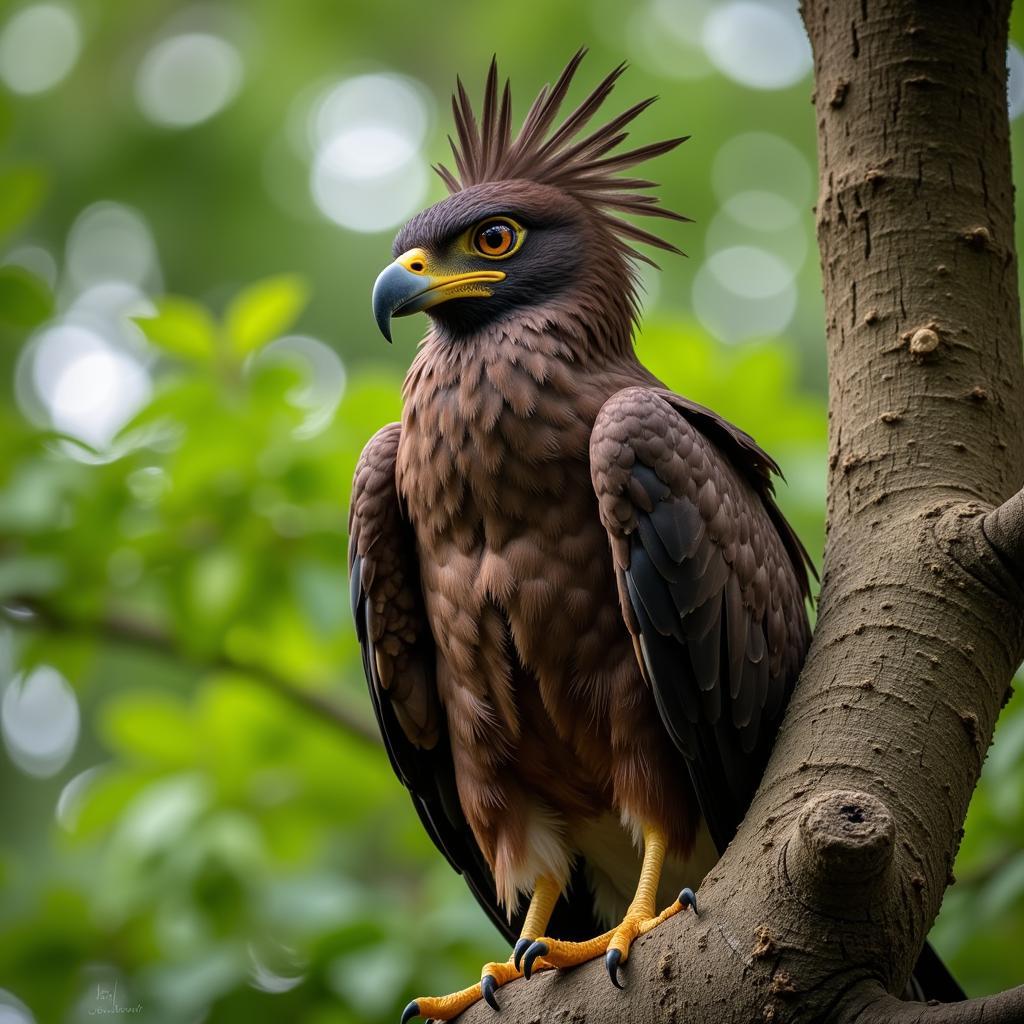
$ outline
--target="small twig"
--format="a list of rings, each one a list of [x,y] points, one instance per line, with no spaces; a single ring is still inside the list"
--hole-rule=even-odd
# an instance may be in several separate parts
[[[222,652],[212,658],[204,660],[182,650],[171,636],[154,624],[122,615],[112,615],[96,621],[77,620],[33,598],[11,600],[11,607],[0,607],[0,613],[11,623],[22,627],[36,625],[55,632],[79,635],[100,635],[115,643],[142,649],[187,663],[198,669],[206,671],[226,670],[243,673],[306,712],[325,720],[359,740],[379,746],[381,741],[378,732],[371,722],[310,688],[286,677],[268,666],[248,664]]]

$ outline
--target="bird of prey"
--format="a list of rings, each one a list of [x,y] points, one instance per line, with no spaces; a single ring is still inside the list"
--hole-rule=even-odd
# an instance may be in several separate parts
[[[352,602],[369,688],[390,759],[432,838],[515,948],[509,961],[484,965],[480,982],[452,995],[414,999],[403,1015],[449,1020],[481,997],[497,1009],[496,989],[515,977],[603,957],[615,985],[635,938],[697,902],[692,892],[733,836],[753,797],[808,644],[809,558],[772,497],[776,464],[749,436],[716,413],[667,389],[635,356],[632,336],[638,313],[637,244],[679,253],[672,243],[622,215],[687,220],[657,204],[650,180],[621,173],[678,146],[683,137],[623,150],[627,126],[653,102],[645,99],[596,128],[593,119],[625,68],[617,67],[560,123],[557,118],[584,51],[534,101],[518,134],[512,133],[510,94],[491,63],[479,120],[460,81],[454,99],[454,170],[437,168],[451,194],[404,226],[372,294],[377,323],[390,341],[390,318],[426,310],[431,326],[405,379],[402,421],[385,426],[367,443],[355,472],[349,522]]]

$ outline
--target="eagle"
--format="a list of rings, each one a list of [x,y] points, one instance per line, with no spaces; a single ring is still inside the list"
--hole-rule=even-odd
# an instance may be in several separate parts
[[[602,957],[617,986],[634,940],[676,913],[698,910],[693,890],[732,839],[754,795],[809,643],[810,558],[773,498],[776,463],[743,431],[707,408],[671,391],[637,360],[632,340],[639,313],[639,263],[654,263],[637,245],[680,253],[672,242],[627,218],[688,219],[659,205],[652,182],[630,170],[679,146],[685,136],[626,149],[627,128],[654,100],[639,102],[596,128],[592,122],[626,67],[615,67],[564,120],[558,116],[585,50],[581,49],[532,104],[518,133],[512,132],[510,88],[490,62],[479,119],[460,80],[453,98],[455,169],[436,167],[450,195],[409,220],[393,242],[394,261],[376,278],[372,302],[377,323],[389,342],[391,318],[426,311],[431,323],[404,382],[402,421],[384,426],[368,441],[355,470],[349,517],[351,601],[369,690],[390,761],[433,840],[514,949],[509,961],[484,964],[479,982],[457,993],[411,1001],[402,1018],[452,1019],[481,997],[497,1010],[497,989],[513,979]]]

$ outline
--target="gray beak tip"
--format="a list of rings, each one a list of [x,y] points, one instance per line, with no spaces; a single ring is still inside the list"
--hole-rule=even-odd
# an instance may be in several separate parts
[[[398,263],[393,263],[378,276],[373,288],[372,301],[374,316],[379,329],[388,342],[392,342],[390,322],[393,315],[402,307],[429,288],[429,281],[423,277],[413,274]]]

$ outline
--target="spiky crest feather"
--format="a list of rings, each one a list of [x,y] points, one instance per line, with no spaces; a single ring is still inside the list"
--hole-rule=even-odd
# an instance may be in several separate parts
[[[524,179],[561,188],[591,209],[629,256],[647,263],[654,262],[630,244],[631,240],[682,255],[677,246],[615,214],[650,216],[686,222],[689,218],[659,206],[657,197],[643,191],[657,184],[647,179],[618,177],[617,173],[674,149],[690,136],[675,138],[611,154],[629,135],[623,129],[654,102],[654,97],[638,102],[602,126],[579,138],[582,132],[609,95],[626,67],[624,63],[613,69],[558,127],[551,130],[576,72],[587,51],[583,47],[575,53],[553,86],[545,86],[531,105],[518,135],[512,139],[510,87],[507,79],[499,97],[497,59],[492,59],[486,81],[482,111],[479,123],[463,83],[458,78],[452,102],[457,141],[449,136],[455,164],[455,173],[443,165],[434,167],[451,194],[484,182]]]

